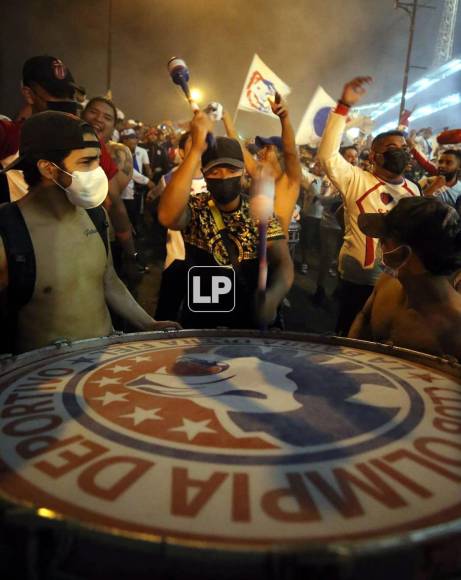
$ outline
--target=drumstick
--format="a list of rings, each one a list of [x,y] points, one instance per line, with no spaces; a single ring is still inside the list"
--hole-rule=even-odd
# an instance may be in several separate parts
[[[267,285],[268,264],[267,261],[267,239],[268,221],[263,221],[261,220],[258,225],[259,241],[259,247],[258,258],[259,262],[258,285],[258,292],[265,293]]]
[[[273,213],[275,190],[275,182],[273,174],[266,165],[261,165],[258,169],[253,185],[253,194],[250,201],[250,210],[252,217],[258,221],[258,235],[259,239],[258,252],[258,282],[257,291],[260,296],[264,300],[267,284],[268,267],[267,256],[267,233],[269,220]],[[261,330],[267,330],[265,324]]]
[[[194,101],[191,95],[188,82],[190,77],[188,68],[184,60],[174,57],[167,62],[168,71],[172,80],[176,85],[180,86],[186,97],[190,105],[193,112],[199,111],[200,109],[199,105]],[[207,133],[207,143],[210,148],[216,147],[216,142],[212,133]]]

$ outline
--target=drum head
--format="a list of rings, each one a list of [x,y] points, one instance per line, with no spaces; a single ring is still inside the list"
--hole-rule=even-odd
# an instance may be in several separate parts
[[[45,349],[4,362],[0,395],[1,457],[0,488],[5,514],[28,513],[35,521],[82,534],[147,546],[159,566],[197,559],[213,566],[223,561],[229,574],[242,565],[256,578],[266,577],[268,558],[286,559],[292,572],[322,562],[360,561],[374,554],[424,549],[433,542],[454,546],[461,529],[461,395],[459,366],[417,353],[358,341],[291,334],[266,334],[243,332],[185,331],[173,334],[141,334],[79,342],[67,347]]]

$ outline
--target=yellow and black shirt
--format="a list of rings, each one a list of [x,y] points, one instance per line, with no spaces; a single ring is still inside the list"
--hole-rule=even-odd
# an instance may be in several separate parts
[[[241,205],[234,212],[220,212],[230,240],[234,244],[240,268],[236,274],[236,308],[232,313],[212,316],[202,313],[195,315],[184,305],[182,321],[184,327],[209,328],[217,325],[238,328],[250,328],[254,326],[253,317],[253,307],[258,275],[258,246],[259,238],[257,222],[251,218],[248,197],[241,196]],[[198,266],[231,266],[231,262],[217,225],[208,204],[210,198],[209,193],[201,193],[189,199],[191,218],[189,224],[182,232],[185,243],[187,267]],[[274,217],[269,222],[267,234],[268,242],[285,238],[278,219]],[[269,282],[270,280],[270,264],[269,266]]]

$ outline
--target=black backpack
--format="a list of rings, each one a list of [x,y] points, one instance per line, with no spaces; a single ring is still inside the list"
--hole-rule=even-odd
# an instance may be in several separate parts
[[[10,194],[8,181],[5,173],[0,173],[0,204],[10,202]]]
[[[14,348],[18,311],[31,300],[34,291],[36,276],[36,267],[35,256],[31,238],[21,212],[16,203],[7,203],[0,206],[0,234],[4,246],[8,264],[8,289],[0,295],[0,354],[15,352]],[[86,210],[103,241],[107,255],[109,250],[107,231],[108,225],[105,212],[101,206],[92,209]]]

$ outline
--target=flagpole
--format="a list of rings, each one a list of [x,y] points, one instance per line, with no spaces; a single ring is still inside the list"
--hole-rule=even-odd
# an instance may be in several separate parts
[[[232,121],[234,126],[235,128],[236,120],[238,115],[239,109],[238,105],[233,116],[233,117]]]

